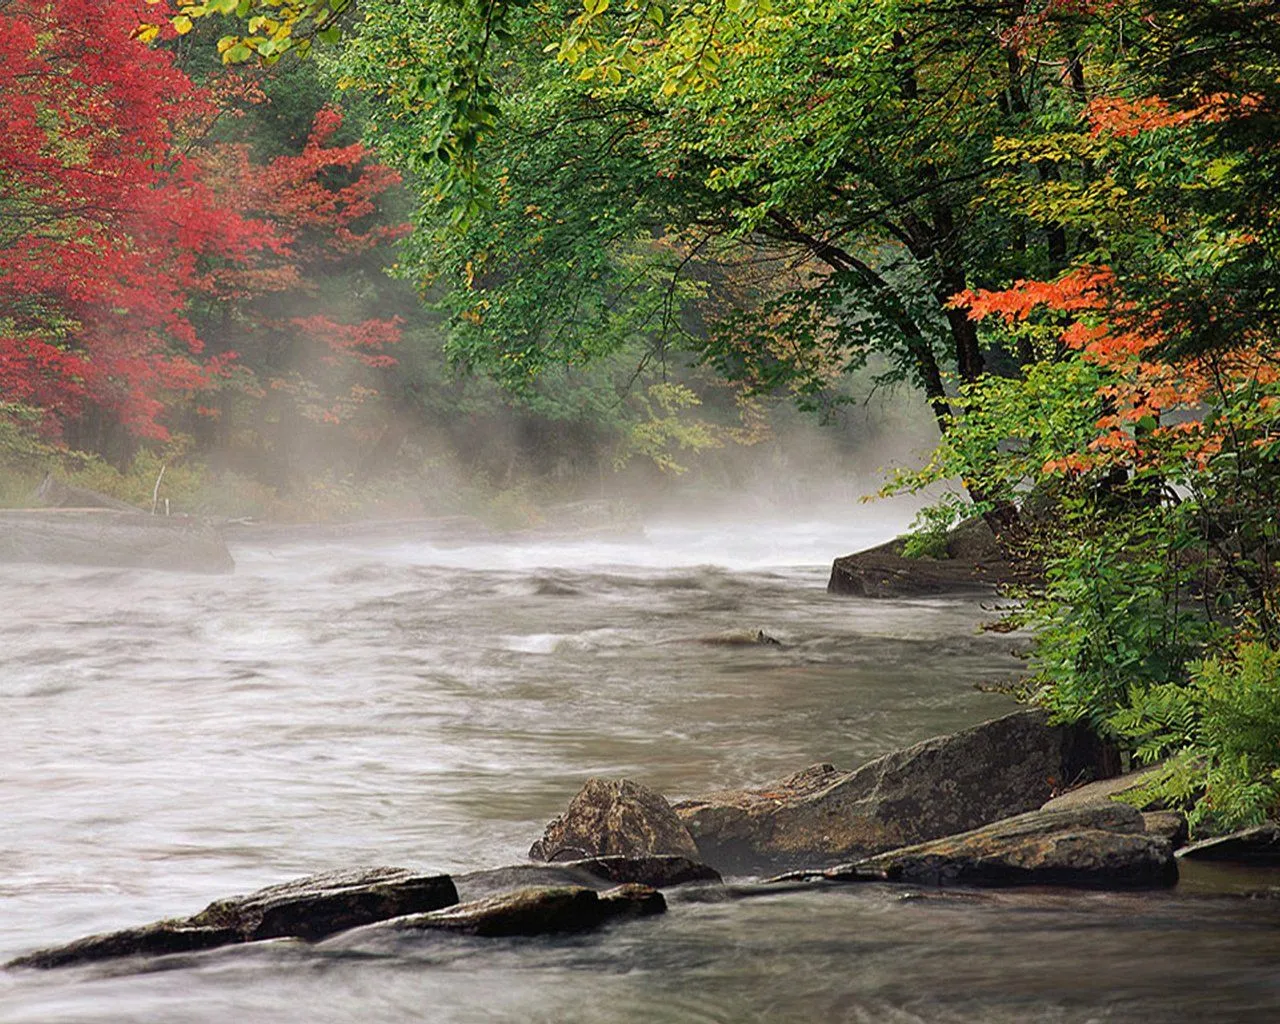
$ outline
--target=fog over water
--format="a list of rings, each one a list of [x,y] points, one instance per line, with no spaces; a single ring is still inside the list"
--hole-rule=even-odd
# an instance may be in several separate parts
[[[823,760],[843,766],[1009,710],[1010,699],[975,687],[1015,676],[1019,638],[977,632],[990,604],[974,600],[859,601],[825,594],[830,557],[892,537],[911,515],[889,505],[832,511],[647,523],[643,535],[620,542],[500,541],[444,546],[411,537],[233,542],[238,571],[229,577],[0,566],[0,815],[0,959],[90,933],[196,911],[212,899],[316,871],[370,863],[453,871],[515,863],[589,775],[629,776],[672,797],[772,778]],[[816,1021],[903,1022],[1274,1021],[1280,1013],[1280,914],[1273,903],[1175,894],[912,893],[871,886],[710,904],[672,895],[670,914],[585,936],[532,940],[430,940],[394,950],[350,951],[276,943],[161,961],[44,973],[0,972],[0,1021]],[[782,647],[708,647],[696,638],[740,628],[764,628]]]

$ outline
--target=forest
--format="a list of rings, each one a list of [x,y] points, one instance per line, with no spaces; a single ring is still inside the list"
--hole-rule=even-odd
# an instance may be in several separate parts
[[[119,0],[0,0],[0,232],[0,450],[10,502],[49,468],[141,501],[163,465],[187,498],[214,490],[203,512],[323,515],[395,509],[368,501],[408,473],[446,472],[423,453],[431,437],[492,489],[639,460],[671,472],[711,448],[755,441],[785,405],[836,418],[870,388],[914,405],[937,428],[934,454],[888,481],[885,493],[928,491],[911,549],[927,558],[955,522],[980,514],[1012,558],[1036,570],[999,628],[1029,627],[1036,641],[1018,696],[1111,737],[1138,763],[1161,762],[1147,795],[1192,807],[1192,829],[1205,835],[1273,818],[1280,812],[1280,302],[1276,263],[1280,248],[1280,9],[1260,0],[484,0]],[[477,443],[501,435],[523,460],[521,478]]]

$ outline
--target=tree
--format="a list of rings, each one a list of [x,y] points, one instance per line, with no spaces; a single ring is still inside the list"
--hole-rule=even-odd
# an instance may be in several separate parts
[[[0,8],[0,102],[8,117],[0,143],[0,233],[0,380],[7,402],[40,409],[43,431],[83,442],[102,423],[118,424],[135,437],[164,438],[164,396],[203,388],[217,368],[202,359],[202,346],[186,314],[187,295],[197,284],[199,260],[240,261],[272,244],[270,228],[217,205],[194,160],[175,146],[185,119],[204,115],[208,102],[165,53],[130,38],[145,4],[101,4],[80,0],[10,0]]]

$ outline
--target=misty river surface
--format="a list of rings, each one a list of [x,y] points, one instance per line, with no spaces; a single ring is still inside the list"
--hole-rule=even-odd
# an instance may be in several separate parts
[[[672,797],[773,778],[825,760],[846,768],[905,744],[1001,714],[1011,701],[974,686],[1013,677],[1017,638],[976,632],[991,611],[976,600],[857,601],[824,593],[830,557],[889,537],[893,526],[794,522],[655,527],[630,543],[493,543],[448,547],[391,540],[235,543],[236,574],[217,576],[0,566],[0,960],[87,934],[195,912],[211,900],[313,872],[373,863],[452,872],[516,863],[589,775],[628,776]],[[401,1022],[415,1021],[694,1022],[1247,1022],[1280,1020],[1280,903],[1175,893],[931,892],[870,885],[709,903],[670,893],[670,913],[580,936],[526,940],[431,939],[379,956],[284,943],[54,972],[0,972],[0,1021]],[[762,627],[785,646],[708,647],[696,637]]]

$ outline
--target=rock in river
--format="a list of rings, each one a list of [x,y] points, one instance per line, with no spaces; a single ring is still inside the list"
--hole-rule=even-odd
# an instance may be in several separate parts
[[[727,873],[748,873],[837,863],[960,832],[1037,808],[1064,782],[1105,774],[1108,753],[1082,729],[1049,725],[1045,713],[1035,710],[1018,712],[951,735],[934,738],[879,758],[851,772],[824,763],[758,789],[717,792],[673,805],[695,841],[703,861]]]
[[[334,933],[388,918],[434,910],[457,903],[457,891],[448,875],[424,875],[397,868],[372,868],[325,873],[262,889],[248,895],[219,900],[191,918],[169,920],[108,934],[90,936],[64,946],[38,951],[10,962],[9,967],[50,968],[133,955],[157,955],[208,949],[226,945],[280,937],[296,937],[313,941]]]
[[[0,510],[0,562],[56,564],[152,569],[184,572],[221,573],[234,571],[234,562],[221,536],[208,523],[193,517],[148,515],[140,512],[101,508],[82,509],[63,508],[34,510]]]
[[[479,871],[453,876],[461,900],[470,901],[518,889],[539,886],[576,886],[602,890],[625,884],[640,884],[657,889],[700,883],[719,883],[722,877],[712,868],[684,857],[660,855],[645,857],[608,856],[545,864],[525,864]]]
[[[642,857],[663,854],[680,856],[695,861],[701,860],[697,847],[685,826],[662,796],[630,780],[610,780],[594,778],[588,780],[564,813],[548,824],[542,837],[533,844],[529,852],[530,859],[542,861],[561,861],[615,855]]]
[[[1192,859],[1220,861],[1254,865],[1271,866],[1280,865],[1280,822],[1267,822],[1261,825],[1194,843],[1179,851],[1179,856]]]
[[[618,917],[646,916],[665,912],[666,905],[661,893],[647,886],[629,884],[600,893],[583,886],[533,886],[453,906],[432,912],[401,917],[352,932],[340,940],[342,946],[357,946],[372,938],[413,932],[444,931],[487,937],[529,936],[587,931]]]
[[[829,593],[871,598],[889,598],[988,591],[1003,584],[1029,581],[1030,576],[1025,568],[1008,560],[990,529],[981,519],[971,519],[947,532],[945,558],[905,557],[903,553],[906,537],[902,537],[870,549],[838,558],[834,561],[828,584]]]
[[[796,872],[774,880],[789,881],[818,877],[834,881],[884,880],[925,885],[1007,886],[1014,885],[1060,885],[1096,888],[1154,888],[1175,885],[1177,869],[1170,842],[1162,836],[1146,834],[1141,813],[1125,804],[1109,804],[1059,810],[1040,810],[1006,819],[968,832],[896,850],[820,872]]]

